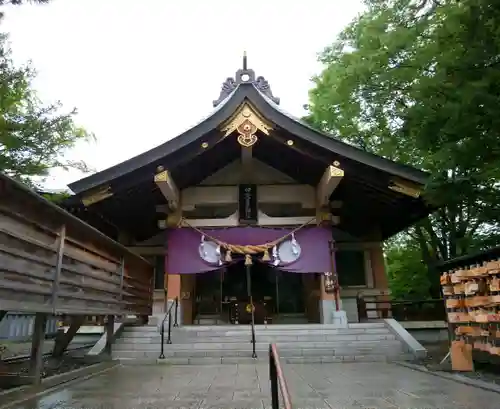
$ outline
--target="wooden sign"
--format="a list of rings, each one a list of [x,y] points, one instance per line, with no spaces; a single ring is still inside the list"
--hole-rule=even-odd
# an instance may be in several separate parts
[[[240,184],[239,187],[239,222],[243,224],[257,224],[258,220],[257,192],[257,185],[253,184]]]

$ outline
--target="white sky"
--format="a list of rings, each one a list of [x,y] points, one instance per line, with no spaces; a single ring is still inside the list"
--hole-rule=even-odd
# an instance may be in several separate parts
[[[218,97],[222,82],[241,68],[243,50],[248,52],[248,66],[267,79],[275,96],[280,97],[282,108],[301,117],[303,104],[307,103],[311,77],[322,69],[315,55],[334,41],[336,34],[362,10],[361,0],[255,0],[248,2],[233,0],[178,0],[54,0],[48,5],[7,8],[0,31],[9,33],[15,61],[20,64],[31,59],[39,74],[34,85],[44,101],[61,101],[69,109],[78,107],[77,123],[96,134],[97,143],[78,145],[67,158],[83,160],[96,170],[102,170],[158,145],[184,131],[211,112],[213,100]],[[61,188],[83,176],[76,171],[66,172],[58,170],[45,182],[48,188]]]

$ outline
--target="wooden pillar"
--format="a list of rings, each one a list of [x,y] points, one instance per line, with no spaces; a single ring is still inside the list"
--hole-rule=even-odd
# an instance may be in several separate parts
[[[382,245],[380,245],[370,249],[370,258],[373,275],[374,288],[380,290],[383,294],[376,297],[376,301],[389,301],[386,303],[377,304],[378,309],[377,314],[377,318],[388,318],[392,316],[390,300],[390,296],[388,293],[388,280],[385,269],[385,260]]]
[[[171,273],[166,273],[167,277],[167,309],[170,308],[170,305],[175,302],[176,297],[179,299],[179,307],[177,313],[177,321],[180,325],[182,322],[182,314],[181,310],[182,308],[182,304],[180,299],[181,293],[181,277],[179,274]],[[172,311],[174,314],[175,312],[173,309]]]
[[[194,301],[194,292],[196,280],[196,274],[190,274],[181,276],[181,294],[183,299],[180,299],[180,305],[182,312],[182,318],[181,322],[188,325],[193,323]]]
[[[113,315],[109,315],[107,316],[106,329],[106,341],[104,351],[106,354],[111,355],[112,351],[112,345],[114,338],[114,330],[115,316]]]
[[[54,347],[52,354],[55,357],[59,357],[63,355],[67,348],[70,343],[73,339],[84,322],[86,316],[71,316],[71,322],[68,329],[66,333],[61,333],[61,335],[57,337],[55,342]]]
[[[33,333],[32,336],[32,342],[29,373],[33,380],[33,384],[37,385],[41,383],[42,376],[43,362],[43,348],[45,336],[45,332],[47,320],[47,313],[36,313]]]
[[[373,274],[374,288],[385,290],[388,289],[388,281],[385,269],[385,261],[382,247],[381,245],[370,249],[370,258],[372,270]]]

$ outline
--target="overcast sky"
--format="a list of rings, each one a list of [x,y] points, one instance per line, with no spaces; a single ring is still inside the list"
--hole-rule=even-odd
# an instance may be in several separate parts
[[[362,10],[361,0],[255,0],[248,2],[233,0],[139,0],[54,0],[47,6],[25,6],[7,9],[0,30],[9,32],[15,62],[22,63],[31,59],[39,74],[34,85],[44,101],[60,100],[69,109],[78,107],[77,122],[96,134],[97,142],[79,146],[70,153],[69,158],[85,160],[95,170],[102,170],[160,144],[187,129],[209,114],[212,109],[212,101],[218,97],[222,82],[241,67],[243,51],[247,50],[249,67],[269,81],[274,95],[280,97],[282,108],[298,116],[303,114],[302,106],[307,102],[310,78],[322,69],[316,58],[317,53],[334,40],[337,33]],[[82,177],[78,172],[55,171],[46,184],[48,188],[63,188],[69,183]]]

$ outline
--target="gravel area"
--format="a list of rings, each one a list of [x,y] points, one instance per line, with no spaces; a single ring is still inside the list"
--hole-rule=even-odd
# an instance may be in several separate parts
[[[44,378],[64,373],[87,366],[94,364],[96,361],[87,361],[83,358],[90,348],[86,348],[75,351],[71,351],[62,357],[56,358],[48,356],[43,358],[42,378]],[[0,368],[0,390],[10,389],[8,385],[2,385],[1,376],[1,371],[5,374],[29,375],[29,367],[30,365],[28,360],[24,360],[22,361],[3,365],[3,368]]]
[[[463,372],[461,374],[472,379],[477,379],[495,384],[500,386],[500,360],[491,361],[491,357],[484,353],[475,353],[474,362],[475,372]],[[428,349],[428,356],[421,364],[425,365],[429,370],[436,371],[451,371],[451,365],[449,360],[441,366],[440,363],[447,354],[449,350],[449,345],[448,341],[440,343],[427,344],[423,345]]]
[[[54,358],[49,356],[44,357],[43,364],[42,377],[49,377],[54,375],[63,373],[86,366],[90,364],[84,360],[84,357],[91,347],[80,348],[85,345],[93,344],[99,339],[100,335],[92,336],[83,335],[85,336],[77,336],[73,339],[68,348],[68,353],[59,358]],[[6,346],[6,350],[2,354],[2,358],[11,358],[29,355],[31,350],[31,342],[10,342],[0,341],[1,346]],[[29,371],[29,359],[17,362],[0,362],[0,374],[11,374],[28,375]],[[43,353],[46,354],[52,352],[55,340],[51,339],[43,342]],[[6,384],[0,380],[0,390],[7,389]]]
[[[1,354],[3,359],[10,358],[18,356],[29,355],[31,350],[31,342],[16,342],[4,340],[0,340],[0,345],[6,347],[5,351]],[[100,337],[100,335],[84,335],[82,336],[78,335],[70,342],[69,349],[75,348],[92,343],[96,343]],[[43,353],[50,353],[53,349],[55,341],[54,339],[48,339],[44,340],[43,347]]]

